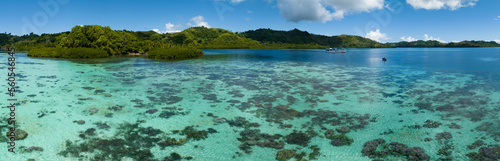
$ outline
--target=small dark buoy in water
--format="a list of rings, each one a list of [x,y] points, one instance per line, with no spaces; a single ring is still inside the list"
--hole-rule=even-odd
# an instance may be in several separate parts
[[[384,62],[387,61],[387,60],[384,56],[382,59]]]

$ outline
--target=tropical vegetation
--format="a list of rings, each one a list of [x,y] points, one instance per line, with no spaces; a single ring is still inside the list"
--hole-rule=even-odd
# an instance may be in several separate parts
[[[500,44],[493,41],[468,41],[444,43],[435,40],[391,43],[380,43],[363,37],[348,35],[330,36],[318,35],[296,29],[288,31],[282,31],[267,29],[258,29],[239,33],[217,28],[193,27],[177,33],[159,33],[152,31],[139,31],[113,30],[107,26],[103,27],[98,25],[87,25],[81,26],[79,25],[72,28],[71,31],[52,34],[46,34],[38,35],[33,33],[21,36],[4,33],[0,33],[0,50],[5,50],[13,46],[18,50],[29,50],[28,56],[39,57],[78,58],[89,58],[106,57],[116,55],[138,54],[147,55],[148,58],[161,59],[184,59],[197,57],[204,54],[200,49],[316,49],[332,47],[355,48],[377,48],[400,47],[500,47]]]

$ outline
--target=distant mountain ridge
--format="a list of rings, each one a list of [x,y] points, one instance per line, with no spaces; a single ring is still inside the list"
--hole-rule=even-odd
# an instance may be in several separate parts
[[[27,50],[35,48],[64,46],[65,42],[61,40],[72,40],[72,42],[85,42],[103,38],[98,36],[105,36],[110,39],[102,42],[109,45],[98,45],[99,47],[107,50],[111,54],[133,52],[146,52],[153,48],[160,47],[166,47],[174,45],[183,46],[188,46],[203,49],[277,49],[306,49],[335,47],[352,48],[381,48],[404,47],[500,47],[500,44],[493,41],[469,41],[442,43],[434,40],[424,41],[420,40],[411,42],[381,43],[359,36],[348,35],[330,36],[312,34],[306,31],[295,29],[288,31],[284,31],[260,28],[262,29],[252,30],[239,33],[235,33],[224,29],[200,27],[192,27],[177,33],[165,33],[161,34],[153,31],[140,31],[112,30],[108,27],[103,27],[96,25],[87,25],[83,26],[75,26],[72,31],[79,28],[90,29],[94,28],[107,31],[96,35],[91,32],[84,33],[92,39],[85,39],[84,36],[67,36],[70,32],[37,35],[32,33],[27,35],[19,36],[4,33],[0,33],[0,46],[2,50],[11,47],[15,47],[19,50]],[[88,42],[89,45],[72,45],[68,47],[90,47],[94,42]],[[109,44],[108,41],[113,43]]]
[[[328,36],[312,34],[306,31],[295,29],[288,31],[283,31],[268,29],[264,29],[260,29],[247,31],[239,34],[245,37],[262,42],[282,43],[301,44],[306,44],[315,43],[319,45],[326,46],[335,47],[358,48],[386,48],[390,47],[390,46],[362,37],[358,36],[346,35],[332,36]]]
[[[475,40],[468,41],[454,42],[446,43],[442,43],[438,41],[434,40],[422,41],[424,40],[417,40],[419,41],[405,42],[406,41],[395,43],[387,43],[387,45],[394,47],[500,47],[500,44],[494,41],[473,41]]]

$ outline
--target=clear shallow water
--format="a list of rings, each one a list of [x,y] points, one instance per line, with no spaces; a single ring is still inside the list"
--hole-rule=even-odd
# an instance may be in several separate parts
[[[155,61],[139,58],[119,58],[88,60],[36,59],[17,54],[18,62],[16,66],[20,93],[16,94],[20,104],[16,111],[19,128],[29,133],[26,139],[17,141],[17,155],[8,154],[6,149],[0,151],[1,157],[22,160],[30,158],[41,160],[103,160],[131,160],[164,159],[174,152],[186,160],[274,160],[288,148],[296,153],[295,157],[311,160],[403,160],[413,158],[435,160],[448,158],[454,160],[470,160],[473,152],[479,153],[472,158],[481,159],[496,157],[500,138],[500,64],[500,48],[431,49],[423,48],[405,49],[352,49],[346,54],[328,54],[321,50],[205,50],[205,56],[199,59],[182,61]],[[2,108],[0,114],[4,121],[9,112],[7,108]],[[25,151],[32,146],[43,147],[43,151]],[[377,146],[373,140],[381,138],[386,142]],[[1,107],[7,107],[5,94],[1,99]],[[2,62],[0,69],[7,73],[6,64]],[[6,60],[7,54],[1,53],[0,60]],[[382,57],[389,58],[386,63],[381,62]],[[354,141],[349,145],[343,145],[350,139]],[[8,129],[2,127],[1,131],[4,135]],[[79,124],[77,120],[84,120],[85,124]],[[0,78],[5,81],[6,75],[2,74]],[[483,144],[473,143],[482,139]]]

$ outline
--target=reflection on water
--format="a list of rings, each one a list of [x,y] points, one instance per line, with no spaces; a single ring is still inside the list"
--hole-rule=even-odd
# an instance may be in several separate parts
[[[494,63],[499,57],[498,48],[462,49],[425,49],[352,49],[344,54],[330,54],[320,50],[205,50],[206,55],[198,59],[179,61],[156,61],[140,58],[118,58],[87,60],[35,59],[18,53],[19,90],[18,128],[28,133],[28,137],[17,141],[18,147],[16,155],[0,152],[1,157],[19,160],[33,158],[37,160],[272,160],[302,159],[321,160],[499,160],[500,106],[499,66]],[[8,114],[6,110],[1,110],[3,121]],[[2,134],[9,130],[4,126],[0,126]],[[7,137],[1,136],[0,141],[6,142]],[[383,63],[381,57],[386,57],[388,61]]]

